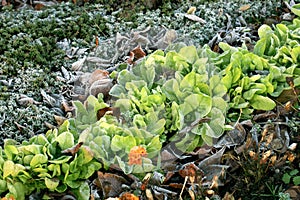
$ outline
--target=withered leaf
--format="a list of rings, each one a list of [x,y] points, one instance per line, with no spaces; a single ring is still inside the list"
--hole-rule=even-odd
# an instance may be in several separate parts
[[[78,152],[80,148],[83,144],[83,142],[79,142],[79,143],[70,148],[64,150],[60,153],[67,154],[71,154],[73,156]]]
[[[129,184],[127,180],[121,176],[115,174],[109,173],[104,173],[100,171],[98,171],[98,178],[96,178],[93,182],[98,188],[99,190],[103,192],[103,195],[105,198],[110,197],[119,196],[123,190],[122,187],[123,184],[127,185]]]
[[[194,163],[189,163],[185,164],[182,168],[182,169],[179,170],[179,174],[183,177],[190,176],[195,177],[200,170]]]
[[[61,116],[55,115],[54,114],[54,118],[56,122],[59,126],[63,124],[67,118]]]
[[[99,80],[108,78],[109,74],[109,72],[105,70],[97,69],[93,71],[89,78],[89,83],[91,84],[96,81]]]
[[[198,167],[203,170],[208,170],[210,169],[212,165],[218,165],[221,161],[221,159],[226,148],[227,147],[223,146],[222,149],[212,155],[207,158],[206,158],[199,163]]]
[[[44,122],[44,124],[45,124],[47,128],[51,129],[55,129],[57,127],[53,125],[48,122]]]
[[[277,114],[272,111],[266,111],[266,112],[254,115],[253,120],[255,121],[263,119],[267,119],[265,120],[275,118],[277,117]]]
[[[194,14],[196,10],[196,7],[193,6],[189,8],[187,12],[187,14]]]
[[[130,51],[129,53],[128,60],[127,58],[126,62],[131,65],[134,64],[134,59],[135,55],[134,52]]]
[[[143,50],[139,44],[138,46],[131,51],[132,52],[134,53],[134,59],[137,60],[146,56],[146,54]]]
[[[185,14],[184,16],[190,20],[197,22],[199,22],[203,24],[207,23],[206,22],[205,20],[195,15],[189,14]]]
[[[86,59],[86,56],[83,57],[83,58],[77,61],[72,64],[71,68],[73,71],[77,71],[81,70],[82,67]]]
[[[241,6],[239,9],[239,11],[244,11],[248,10],[251,6],[250,4],[248,4]]]
[[[110,114],[118,118],[120,117],[120,108],[116,107],[104,107],[106,108],[99,109],[97,112],[97,119],[99,120],[106,114]]]
[[[66,101],[62,101],[61,105],[62,105],[63,110],[66,112],[71,112],[75,109],[74,106],[70,106],[68,102]]]
[[[284,192],[289,194],[291,199],[300,199],[300,186],[293,186],[291,187]]]

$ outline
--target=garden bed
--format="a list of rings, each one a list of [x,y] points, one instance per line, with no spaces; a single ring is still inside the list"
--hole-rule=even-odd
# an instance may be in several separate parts
[[[298,8],[283,2],[271,1],[262,3],[258,1],[205,1],[196,3],[165,3],[156,9],[150,10],[131,4],[127,7],[135,11],[130,15],[120,8],[111,9],[96,3],[79,6],[72,3],[49,4],[45,2],[38,8],[34,5],[19,5],[17,10],[11,5],[2,6],[1,19],[4,27],[1,31],[0,84],[1,88],[0,109],[0,133],[3,138],[1,153],[1,172],[0,189],[2,197],[41,199],[101,199],[118,196],[122,199],[179,199],[230,198],[255,199],[289,199],[288,195],[296,199],[299,182],[299,146],[299,100],[298,31],[299,27]]]

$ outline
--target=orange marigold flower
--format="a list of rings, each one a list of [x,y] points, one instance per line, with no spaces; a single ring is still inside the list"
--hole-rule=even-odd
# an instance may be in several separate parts
[[[146,157],[147,155],[146,149],[144,147],[140,146],[136,146],[132,147],[128,155],[129,160],[128,163],[130,165],[141,165],[142,163],[142,157]]]

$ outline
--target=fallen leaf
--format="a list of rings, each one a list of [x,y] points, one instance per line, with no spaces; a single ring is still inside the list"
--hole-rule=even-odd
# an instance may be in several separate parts
[[[53,115],[56,122],[59,126],[63,124],[67,119],[67,118],[61,116],[55,115]]]
[[[131,51],[132,52],[134,53],[134,59],[137,60],[138,60],[146,56],[146,54],[143,50],[139,44],[138,46]]]
[[[44,124],[45,124],[47,128],[52,129],[52,130],[56,128],[57,127],[53,125],[48,122],[44,122]]]
[[[97,69],[93,71],[89,78],[89,81],[87,81],[91,84],[98,80],[109,78],[109,72],[105,70]]]
[[[89,90],[88,94],[97,97],[98,95],[98,94],[102,93],[104,97],[107,97],[109,94],[109,92],[113,85],[112,81],[113,80],[109,78],[105,78],[103,79],[98,80],[94,82],[93,82],[89,89]]]
[[[300,199],[300,186],[293,186],[291,187],[284,192],[289,194],[291,199],[296,200],[296,199]]]
[[[121,176],[115,174],[109,173],[104,173],[100,171],[98,171],[97,174],[98,174],[98,178],[96,178],[93,182],[98,188],[99,190],[103,192],[104,199],[105,198],[119,196],[123,191],[122,185],[124,184],[127,185],[129,184],[127,180]]]
[[[68,102],[66,101],[62,101],[61,105],[62,105],[63,110],[66,112],[73,112],[71,111],[75,110],[74,106],[70,106]]]
[[[250,4],[248,4],[241,6],[239,9],[239,11],[244,11],[248,10],[251,6]]]
[[[203,176],[203,172],[193,163],[188,163],[184,165],[183,165],[181,170],[180,168],[179,172],[180,176],[184,177],[182,178],[189,177],[190,182],[193,183],[195,182],[195,179],[197,183],[198,181],[198,177],[200,176],[199,180]]]
[[[253,120],[256,121],[263,119],[263,120],[272,119],[276,118],[277,116],[277,114],[272,111],[268,111],[266,112],[254,115]]]
[[[184,16],[190,20],[197,22],[199,22],[203,24],[207,23],[206,22],[205,20],[195,15],[189,14],[185,14]]]
[[[130,51],[129,54],[128,58],[127,58],[126,62],[131,65],[134,64],[134,52]]]
[[[97,119],[99,120],[106,114],[110,114],[117,117],[118,119],[120,116],[120,108],[116,107],[104,107],[106,108],[99,109],[97,112]]]
[[[61,153],[66,154],[71,154],[73,156],[78,152],[80,148],[83,144],[83,142],[79,142],[78,144],[74,145],[74,146],[69,148],[62,151]]]
[[[194,14],[196,10],[196,7],[193,6],[189,8],[187,12],[187,14]]]
[[[226,148],[227,147],[223,146],[222,149],[215,153],[209,157],[201,161],[198,166],[201,169],[205,168],[209,169],[210,165],[217,164],[219,164],[221,161],[221,159]]]
[[[86,56],[83,57],[83,58],[75,62],[71,65],[71,69],[74,71],[78,71],[81,70],[82,67],[86,59]]]

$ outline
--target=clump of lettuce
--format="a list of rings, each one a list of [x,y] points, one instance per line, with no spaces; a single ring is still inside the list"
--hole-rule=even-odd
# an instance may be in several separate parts
[[[228,106],[223,97],[226,95],[227,89],[223,83],[214,66],[209,64],[207,58],[201,56],[201,51],[194,46],[184,46],[181,48],[175,48],[166,52],[158,50],[149,56],[130,70],[126,69],[120,72],[118,76],[118,83],[111,90],[109,94],[116,98],[115,106],[120,107],[125,119],[130,119],[126,123],[136,123],[137,116],[142,121],[148,121],[143,119],[147,116],[151,116],[151,118],[164,119],[164,124],[160,136],[161,142],[174,142],[177,148],[182,151],[191,151],[205,143],[212,145],[213,138],[217,138],[223,134],[225,122],[225,116]],[[140,124],[140,128],[144,128]],[[195,124],[198,120],[200,122]]]
[[[79,146],[77,150],[73,149],[76,147],[79,135],[76,131],[72,130],[72,126],[67,119],[58,129],[49,130],[46,134],[40,134],[33,137],[28,141],[24,141],[21,145],[14,140],[10,139],[5,140],[4,149],[0,148],[0,195],[17,199],[22,200],[33,192],[38,191],[47,190],[51,192],[55,192],[62,193],[67,191],[71,191],[75,194],[76,198],[82,200],[89,199],[90,189],[87,180],[95,171],[100,169],[102,165],[95,159],[93,154],[89,147],[85,145]],[[50,198],[45,194],[42,198]]]
[[[76,118],[70,119],[71,123],[74,124],[73,129],[81,133],[79,137],[78,141],[89,146],[94,155],[103,165],[107,169],[113,165],[118,166],[124,173],[139,173],[153,171],[156,165],[151,159],[159,157],[159,153],[162,147],[162,143],[160,136],[164,130],[163,128],[165,123],[165,119],[159,119],[155,114],[149,113],[144,116],[140,115],[135,115],[132,124],[124,124],[120,121],[119,117],[108,113],[99,119],[96,117],[99,110],[109,107],[109,105],[103,102],[102,94],[99,97],[89,96],[84,104],[78,101],[74,102],[77,109],[76,112]],[[141,158],[143,162],[142,165],[128,165],[130,149],[137,146],[145,147],[147,154],[147,156]]]

